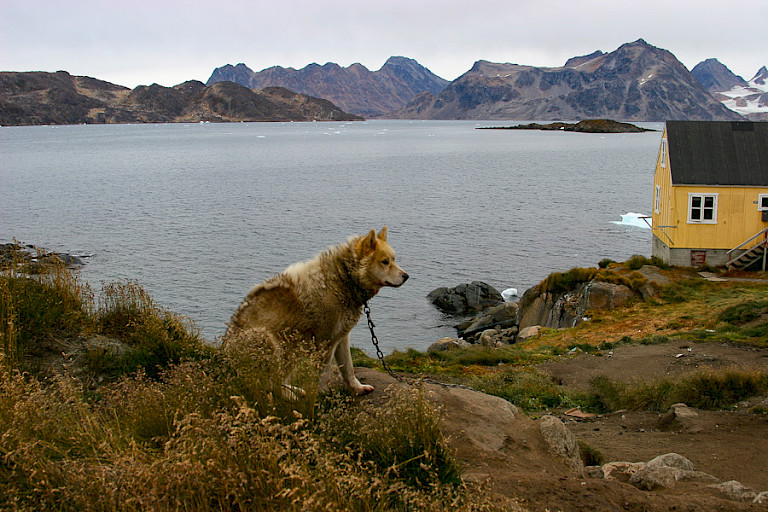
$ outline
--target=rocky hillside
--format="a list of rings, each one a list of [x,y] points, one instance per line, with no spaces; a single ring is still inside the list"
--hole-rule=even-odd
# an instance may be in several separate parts
[[[716,59],[708,59],[696,65],[691,72],[698,82],[704,86],[712,95],[730,109],[735,111],[747,118],[756,121],[763,121],[768,120],[768,70],[764,65],[749,82],[745,81],[741,76],[736,75]]]
[[[255,72],[242,63],[234,66],[228,64],[215,70],[207,82],[208,86],[221,81],[231,81],[253,89],[277,86],[308,95],[325,98],[349,112],[368,117],[380,116],[403,107],[416,96],[421,93],[439,94],[449,82],[433,74],[414,60],[403,57],[392,57],[377,71],[370,71],[364,66],[358,63],[345,68],[333,63],[323,65],[311,64],[299,70],[277,66]]]
[[[166,87],[155,84],[131,89],[91,78],[71,75],[63,70],[55,73],[35,72],[0,72],[0,125],[82,124],[164,122],[194,122],[351,120],[362,119],[343,111],[328,101],[278,88],[254,90],[229,82],[223,82],[208,86],[198,81],[189,81],[173,87]]]
[[[654,47],[641,39],[624,45],[610,53],[596,52],[590,55],[569,59],[565,66],[558,68],[543,68],[506,63],[476,62],[472,69],[453,82],[439,94],[423,93],[396,114],[397,118],[430,119],[497,119],[576,120],[591,118],[609,118],[630,121],[664,121],[669,119],[722,120],[742,119],[740,115],[728,109],[708,93],[671,52]]]

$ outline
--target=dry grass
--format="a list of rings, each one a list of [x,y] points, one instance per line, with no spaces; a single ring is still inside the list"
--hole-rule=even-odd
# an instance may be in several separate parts
[[[67,269],[59,267],[35,276],[7,267],[0,277],[0,510],[122,511],[321,510],[377,511],[402,510],[495,510],[494,505],[478,489],[461,483],[459,468],[440,429],[440,413],[419,388],[391,392],[385,404],[374,408],[339,391],[318,393],[317,376],[320,363],[311,350],[295,350],[290,359],[259,336],[233,340],[225,351],[209,348],[187,320],[156,305],[136,282],[120,282],[106,286],[97,308],[93,297]],[[86,387],[80,372],[47,374],[43,379],[27,371],[26,357],[43,346],[46,338],[86,339],[95,334],[117,341],[123,349],[85,357],[91,376],[101,373],[102,385]],[[286,397],[285,381],[301,387],[304,393]]]

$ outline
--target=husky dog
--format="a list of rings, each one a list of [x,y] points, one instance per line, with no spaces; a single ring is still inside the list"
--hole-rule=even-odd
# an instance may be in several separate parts
[[[235,336],[247,336],[251,330],[255,335],[266,336],[278,351],[291,348],[278,346],[289,336],[303,344],[322,349],[327,369],[335,358],[345,384],[358,396],[373,391],[373,386],[363,384],[355,377],[350,350],[350,332],[360,319],[363,305],[386,286],[399,287],[410,277],[395,262],[395,253],[387,241],[387,226],[377,234],[374,229],[364,236],[352,236],[346,242],[329,248],[308,261],[293,264],[279,274],[253,287],[230,320],[224,343]]]

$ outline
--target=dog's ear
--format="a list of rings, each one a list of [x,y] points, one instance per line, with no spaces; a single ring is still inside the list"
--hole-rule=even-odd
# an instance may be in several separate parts
[[[375,230],[371,230],[359,243],[358,247],[358,251],[361,256],[373,252],[376,248],[377,243],[377,239]]]
[[[387,226],[384,226],[381,230],[378,235],[378,239],[382,240],[383,241],[387,241]]]

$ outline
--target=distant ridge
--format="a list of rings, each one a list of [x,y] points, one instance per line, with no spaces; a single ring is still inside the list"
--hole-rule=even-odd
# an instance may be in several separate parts
[[[692,73],[698,82],[703,86],[717,99],[730,109],[753,121],[768,121],[768,71],[764,65],[751,80],[747,81],[731,72],[728,68],[716,59],[712,58],[699,63],[693,68]]]
[[[255,72],[242,63],[233,66],[229,64],[215,69],[207,82],[208,86],[223,80],[231,81],[252,89],[260,89],[271,86],[283,87],[296,92],[327,99],[346,111],[366,117],[377,117],[402,108],[417,95],[424,92],[436,94],[443,90],[449,82],[437,76],[411,58],[392,56],[378,71],[371,71],[361,64],[357,63],[345,68],[333,63],[322,65],[310,64],[300,70],[276,66]]]
[[[231,82],[220,82],[209,87],[198,81],[188,81],[173,87],[166,87],[155,84],[131,89],[88,77],[73,76],[63,70],[55,73],[37,72],[0,72],[0,125],[85,124],[132,123],[268,121],[357,120],[362,118],[346,113],[326,100],[295,93],[282,88],[266,88],[260,91],[255,91]]]
[[[425,93],[417,97],[394,116],[406,119],[454,119],[543,120],[547,121],[607,118],[628,121],[664,121],[669,119],[692,120],[735,120],[744,119],[711,96],[672,53],[655,47],[640,39],[609,53],[596,52],[586,56],[572,58],[561,68],[543,68],[513,64],[479,61],[466,73],[454,81],[439,94]]]

